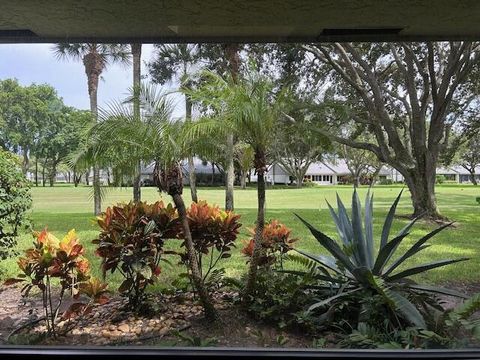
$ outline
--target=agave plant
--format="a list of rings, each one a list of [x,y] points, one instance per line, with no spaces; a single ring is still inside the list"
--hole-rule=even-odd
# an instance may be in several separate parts
[[[309,311],[321,308],[331,309],[341,301],[354,298],[358,300],[360,309],[362,309],[362,301],[367,298],[380,298],[398,323],[399,317],[406,324],[427,328],[425,317],[429,315],[427,309],[433,307],[441,310],[441,305],[435,299],[438,294],[461,297],[465,296],[452,290],[434,286],[416,284],[410,277],[440,267],[466,260],[466,258],[441,260],[405,268],[405,262],[429,246],[426,242],[453,223],[449,223],[441,226],[419,239],[403,253],[395,257],[399,246],[404,239],[410,234],[410,230],[418,218],[412,220],[395,236],[389,237],[396,209],[402,194],[402,190],[392,205],[385,219],[379,242],[379,247],[376,251],[373,229],[373,195],[368,190],[363,217],[360,200],[355,188],[352,199],[352,212],[350,218],[343,203],[337,195],[338,210],[337,212],[328,204],[331,214],[336,226],[341,243],[337,242],[314,227],[300,216],[296,215],[308,228],[321,245],[329,252],[332,256],[314,255],[298,250],[294,250],[311,260],[312,271],[316,272],[316,278],[322,282],[316,289],[323,289],[323,299],[310,306]],[[363,316],[368,315],[363,308]],[[290,271],[299,275],[303,273]]]

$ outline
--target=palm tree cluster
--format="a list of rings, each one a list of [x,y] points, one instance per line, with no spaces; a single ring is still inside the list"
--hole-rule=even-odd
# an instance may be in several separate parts
[[[156,49],[167,58],[167,54],[172,55],[161,72],[163,77],[158,82],[171,81],[179,65],[182,69],[180,92],[184,94],[186,101],[186,121],[179,121],[173,117],[173,104],[167,93],[159,91],[155,85],[139,84],[138,75],[127,99],[116,101],[98,110],[96,104],[96,89],[98,85],[98,69],[104,69],[107,64],[107,59],[127,61],[127,57],[121,57],[123,46],[102,49],[94,48],[97,54],[101,51],[103,62],[97,64],[94,71],[86,66],[90,86],[92,109],[96,119],[87,130],[87,140],[75,155],[71,162],[84,167],[107,168],[112,170],[116,183],[127,177],[138,178],[140,164],[154,163],[154,180],[159,190],[170,195],[178,211],[186,239],[186,246],[192,279],[208,317],[216,317],[211,301],[203,283],[195,256],[192,240],[186,215],[186,207],[183,198],[183,173],[180,164],[183,159],[189,159],[190,174],[194,173],[192,158],[196,155],[213,158],[219,147],[210,140],[232,137],[238,142],[232,151],[242,165],[244,172],[253,167],[258,177],[258,211],[254,247],[244,299],[247,299],[254,286],[260,253],[265,216],[265,174],[270,155],[270,147],[277,122],[282,116],[282,108],[286,92],[276,89],[272,81],[251,67],[241,78],[234,74],[220,75],[212,71],[202,71],[192,76],[188,71],[188,67],[195,62],[191,49],[174,49],[167,47]],[[58,45],[58,53],[76,57],[89,58],[93,50],[89,47]],[[191,118],[192,103],[201,104],[206,110],[203,116],[193,122]],[[95,212],[100,213],[100,192],[97,188],[95,192]],[[134,201],[140,200],[139,188],[134,188]],[[107,50],[119,50],[116,56],[107,57]],[[191,194],[193,202],[198,199],[194,187]],[[195,182],[195,178],[190,178],[191,184]],[[97,77],[96,83],[91,79]]]

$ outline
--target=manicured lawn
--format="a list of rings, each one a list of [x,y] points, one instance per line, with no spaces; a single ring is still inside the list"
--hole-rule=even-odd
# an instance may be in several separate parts
[[[455,228],[444,231],[431,240],[432,246],[422,252],[414,259],[415,263],[423,263],[450,257],[471,257],[469,261],[452,265],[432,272],[420,280],[431,283],[458,282],[475,282],[480,280],[479,270],[480,264],[480,206],[475,202],[475,197],[480,196],[480,187],[447,185],[437,187],[437,196],[441,212],[448,217],[457,222]],[[33,188],[34,205],[31,216],[36,230],[46,227],[57,236],[61,236],[71,228],[75,228],[82,242],[87,247],[87,256],[92,260],[94,273],[99,274],[98,268],[99,260],[93,255],[94,247],[90,242],[98,232],[92,212],[91,188],[84,187],[57,186],[53,188]],[[267,194],[267,219],[277,218],[291,228],[294,237],[300,238],[297,247],[313,253],[325,253],[320,246],[294,215],[296,213],[312,222],[320,229],[331,235],[336,236],[335,228],[328,211],[325,199],[334,204],[336,191],[344,201],[349,205],[352,191],[351,186],[337,186],[299,189],[268,189]],[[236,211],[242,215],[242,233],[233,256],[223,262],[228,275],[238,277],[246,270],[245,258],[240,254],[243,240],[247,239],[248,233],[247,228],[253,226],[256,214],[256,193],[254,189],[242,190],[238,189],[235,193],[235,201]],[[400,190],[400,186],[377,186],[374,190],[375,224],[374,231],[378,234],[383,223],[383,219],[389,207]],[[130,200],[132,191],[128,188],[122,189],[106,189],[104,206]],[[405,191],[397,212],[400,217],[395,220],[394,230],[400,230],[408,221],[400,216],[410,214],[411,208],[408,191]],[[205,188],[199,190],[199,197],[213,203],[223,205],[224,197],[224,190],[217,188]],[[421,235],[434,228],[434,225],[420,222],[399,250],[404,249]],[[17,274],[15,259],[9,259],[0,263],[0,276],[4,278]],[[169,197],[164,194],[159,195],[155,188],[142,188],[143,199],[150,202],[161,198],[168,203]],[[181,267],[164,265],[164,282],[169,282],[175,273],[184,271]],[[32,237],[26,234],[20,239],[19,251],[31,245]],[[108,275],[114,289],[119,279],[115,276]],[[360,196],[363,201],[367,188],[360,188]],[[178,246],[177,240],[166,243],[173,248]],[[189,190],[185,189],[185,199],[189,199]]]

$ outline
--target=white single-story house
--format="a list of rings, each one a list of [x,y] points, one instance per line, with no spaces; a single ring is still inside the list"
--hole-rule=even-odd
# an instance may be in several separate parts
[[[305,179],[319,185],[336,185],[343,182],[345,178],[351,175],[344,159],[337,159],[335,163],[324,161],[311,164],[306,172]],[[458,183],[471,183],[470,174],[466,169],[460,166],[453,166],[446,168],[437,168],[437,175],[443,175],[447,181],[454,181]],[[294,181],[292,177],[287,174],[280,164],[275,163],[269,166],[265,178],[267,183],[274,184],[289,184]],[[390,179],[393,183],[403,182],[403,176],[394,168],[387,166],[383,166],[378,176],[380,180],[385,179]],[[476,170],[476,179],[480,183],[480,166]],[[251,182],[256,182],[257,178],[254,173],[251,177]]]
[[[458,183],[471,183],[471,179],[470,174],[464,167],[460,166],[451,166],[453,167],[441,168],[437,168],[437,175],[443,175],[446,181],[454,181]],[[475,177],[478,183],[480,181],[480,166],[475,168]]]
[[[308,169],[305,175],[305,180],[320,185],[335,185],[343,183],[351,174],[344,159],[338,159],[334,162],[323,161],[311,164]],[[286,185],[294,183],[294,179],[285,170],[280,164],[275,163],[268,166],[265,179],[268,184],[284,184]],[[437,169],[437,175],[443,175],[446,181],[452,181],[465,184],[471,183],[470,174],[466,169],[460,166],[453,166],[449,167],[442,167]],[[195,171],[199,176],[204,175],[204,183],[206,178],[210,179],[216,176],[216,182],[222,181],[219,177],[223,170],[221,166],[207,161],[204,161],[199,158],[194,158]],[[379,179],[389,179],[394,182],[403,182],[403,176],[395,169],[388,166],[383,166],[379,174]],[[141,180],[143,185],[153,185],[153,172],[154,162],[142,167]],[[188,163],[185,159],[181,164],[184,174],[184,180],[185,184],[189,184],[188,171]],[[108,172],[104,170],[100,170],[100,180],[103,185],[108,185]],[[56,178],[56,182],[68,182],[64,174],[59,172]],[[250,177],[251,182],[257,182],[257,176],[253,170]],[[480,167],[476,167],[476,179],[480,183]],[[29,180],[34,181],[34,174],[29,171],[26,176]],[[93,183],[93,172],[89,172],[89,182]],[[41,173],[39,173],[39,181],[41,181]],[[86,182],[83,175],[82,183]]]
[[[338,159],[335,163],[324,161],[314,163],[309,166],[304,179],[319,185],[336,185],[342,182],[344,177],[350,176],[350,172],[344,159]],[[265,177],[267,183],[276,184],[291,184],[294,180],[283,168],[280,164],[275,163],[275,164],[269,166]],[[390,178],[391,173],[385,166],[380,172],[379,176],[381,177]],[[257,181],[256,175],[252,175],[251,179],[252,183]]]

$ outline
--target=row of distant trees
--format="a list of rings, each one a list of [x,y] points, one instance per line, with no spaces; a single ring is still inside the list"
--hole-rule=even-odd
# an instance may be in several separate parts
[[[197,201],[193,156],[199,156],[222,167],[226,175],[225,209],[234,209],[233,186],[236,172],[244,186],[249,171],[259,161],[280,163],[300,185],[310,164],[333,154],[345,158],[354,178],[359,179],[366,170],[378,169],[384,163],[401,172],[410,191],[415,215],[426,214],[432,217],[439,217],[435,196],[435,169],[440,165],[462,164],[473,175],[479,163],[478,148],[478,77],[479,44],[475,42],[436,43],[307,44],[303,45],[285,44],[246,45],[230,44],[196,45],[192,44],[156,45],[154,56],[148,63],[148,76],[154,84],[176,83],[185,99],[185,123],[197,123],[200,119],[225,118],[230,103],[234,100],[225,88],[248,84],[256,75],[267,78],[270,84],[263,100],[271,105],[281,98],[274,127],[264,134],[266,118],[257,130],[255,142],[234,131],[210,132],[207,139],[196,139],[188,156],[191,198]],[[99,121],[97,95],[100,76],[108,65],[117,62],[133,65],[132,95],[127,101],[134,117],[142,118],[141,80],[141,44],[59,44],[54,48],[56,56],[80,61],[85,65],[91,107],[90,118],[83,112],[65,107],[53,89],[49,89],[51,100],[31,101],[24,100],[48,88],[45,84],[22,88],[8,79],[2,86],[2,120],[12,128],[1,132],[3,146],[23,154],[25,170],[29,165],[31,156],[42,171],[52,174],[68,150],[55,155],[55,150],[63,147],[80,148],[89,142],[78,135],[76,141],[59,134],[57,144],[40,139],[57,139],[46,131],[50,129],[60,134],[65,121],[72,127],[87,127]],[[108,167],[108,158],[104,163],[93,166],[96,214],[101,210],[99,167]],[[139,169],[142,161],[138,159],[129,173],[134,185],[133,198],[137,201],[141,198]],[[218,75],[216,89],[204,87],[213,79],[204,76],[206,71]],[[5,95],[23,91],[30,94],[25,99],[16,95]],[[199,96],[206,91],[222,99]],[[31,109],[42,101],[51,105]],[[69,135],[82,132],[76,128],[67,131]],[[9,105],[22,102],[29,103],[16,107]],[[249,95],[254,105],[254,89]],[[110,162],[118,155],[110,154]],[[224,92],[216,93],[219,87]]]

